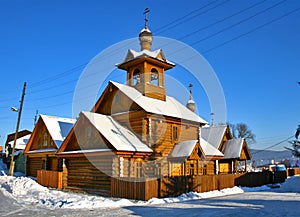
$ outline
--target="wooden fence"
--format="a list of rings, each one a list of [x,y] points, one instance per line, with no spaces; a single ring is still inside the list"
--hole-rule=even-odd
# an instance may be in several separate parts
[[[146,200],[150,199],[154,197],[164,197],[177,196],[183,193],[192,191],[199,192],[203,192],[233,187],[235,186],[235,179],[243,174],[221,174],[219,175],[188,176],[163,177],[158,179],[143,179],[131,178],[126,179],[112,178],[111,181],[111,196],[116,197],[127,198],[141,200]]]
[[[261,172],[238,174],[226,174],[212,175],[190,176],[185,176],[164,177],[157,179],[136,179],[138,178],[125,179],[111,178],[111,197],[117,197],[141,200],[147,200],[154,197],[158,198],[179,196],[180,195],[191,191],[198,192],[204,192],[229,188],[236,186],[243,186],[252,187],[275,183],[284,182],[286,177],[286,171],[273,173],[268,171]]]
[[[290,168],[288,169],[287,170],[287,175],[289,176],[300,175],[300,169],[298,168]]]
[[[158,180],[159,184],[159,197],[164,197],[177,196],[183,193],[192,191],[197,192],[204,192],[223,189],[226,188],[230,188],[235,186],[235,179],[243,174],[220,174],[218,175],[203,175],[199,176],[179,177],[165,177]]]
[[[246,173],[243,175],[235,179],[235,184],[236,186],[255,187],[265,185],[267,184],[280,183],[284,182],[287,176],[287,175],[286,171],[271,172],[269,171],[264,171],[262,172],[252,172]]]
[[[37,173],[37,181],[40,185],[55,188],[62,188],[63,186],[63,173],[61,172],[54,171],[42,170],[38,170]]]
[[[115,178],[111,178],[111,196],[113,197],[126,198],[140,200],[148,200],[154,197],[158,197],[158,180],[154,179],[147,179],[129,178],[125,179]]]
[[[260,172],[239,174],[226,174],[212,175],[190,176],[162,177],[157,179],[135,178],[111,178],[110,187],[110,196],[114,197],[141,200],[148,200],[155,197],[158,198],[175,196],[192,191],[199,192],[204,192],[229,188],[236,186],[244,186],[253,187],[273,183],[284,182],[287,173],[285,171],[273,173],[269,171]],[[39,184],[54,188],[66,188],[66,182],[63,187],[63,173],[54,171],[38,170],[37,173],[37,179]],[[96,189],[100,192],[101,189]]]

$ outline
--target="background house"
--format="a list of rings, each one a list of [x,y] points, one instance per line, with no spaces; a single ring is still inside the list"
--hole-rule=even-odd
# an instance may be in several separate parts
[[[18,132],[15,148],[14,157],[15,164],[14,168],[14,172],[20,172],[25,174],[26,168],[26,158],[23,154],[23,152],[29,139],[31,135],[31,131],[27,130],[23,130]],[[7,168],[9,168],[12,151],[13,146],[14,142],[15,133],[10,133],[12,134],[7,135],[7,139],[5,145],[5,151],[3,159],[3,162],[7,164]]]
[[[246,172],[247,168],[247,161],[251,159],[251,155],[246,142],[244,138],[233,138],[230,132],[228,125],[220,125],[216,126],[209,126],[201,128],[201,136],[203,140],[207,141],[224,154],[224,157],[218,161],[218,171],[221,173],[227,173]]]
[[[24,155],[28,156],[27,157],[26,170],[26,175],[36,177],[37,175],[37,171],[42,169],[46,170],[61,171],[62,169],[62,162],[57,158],[55,154],[57,150],[61,145],[63,141],[69,132],[76,120],[67,118],[56,117],[54,116],[40,115],[40,116],[31,135],[24,151]]]

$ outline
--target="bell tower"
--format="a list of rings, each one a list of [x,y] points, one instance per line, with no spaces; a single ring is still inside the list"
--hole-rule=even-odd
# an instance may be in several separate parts
[[[146,8],[144,13],[145,15],[145,25],[139,34],[139,40],[141,48],[141,51],[136,51],[129,49],[124,61],[122,63],[118,64],[118,68],[125,70],[127,73],[127,85],[131,86],[138,90],[145,96],[161,100],[166,100],[166,90],[164,84],[164,71],[172,68],[176,65],[168,61],[167,61],[161,49],[153,51],[151,49],[153,38],[152,33],[148,27],[148,20],[147,16],[149,12],[149,8]]]

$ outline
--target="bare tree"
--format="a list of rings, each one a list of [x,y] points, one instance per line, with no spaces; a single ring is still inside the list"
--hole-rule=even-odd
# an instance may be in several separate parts
[[[255,135],[251,130],[245,123],[241,123],[233,124],[228,123],[230,129],[233,137],[236,138],[243,138],[248,142],[246,143],[252,144],[250,143],[255,143]]]

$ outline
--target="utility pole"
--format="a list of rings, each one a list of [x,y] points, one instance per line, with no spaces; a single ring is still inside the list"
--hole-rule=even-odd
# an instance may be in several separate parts
[[[12,151],[9,171],[8,175],[11,176],[13,176],[14,170],[14,163],[15,165],[14,159],[14,155],[16,143],[17,138],[18,134],[19,127],[20,123],[22,110],[23,106],[24,99],[26,87],[26,82],[24,82],[24,86],[23,88],[22,95],[20,103],[20,107],[18,111],[18,118],[16,127],[16,131],[15,133],[13,147]]]

